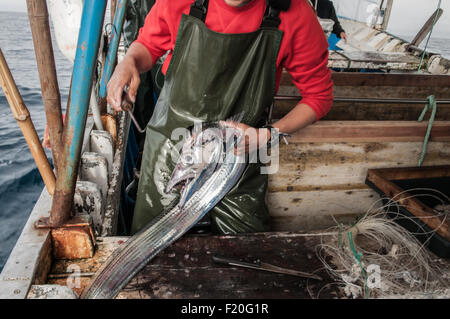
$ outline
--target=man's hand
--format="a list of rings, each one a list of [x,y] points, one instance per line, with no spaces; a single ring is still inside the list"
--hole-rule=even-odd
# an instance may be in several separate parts
[[[153,66],[153,59],[148,49],[143,45],[137,42],[133,42],[129,48],[125,57],[122,62],[118,64],[107,86],[107,101],[117,111],[122,111],[121,107],[123,92],[126,86],[128,86],[128,91],[125,97],[130,102],[135,103],[136,95],[140,82],[140,77],[139,73],[149,71]]]
[[[316,120],[316,114],[314,110],[306,104],[300,102],[291,111],[278,121],[272,124],[272,127],[282,133],[291,134],[315,122]],[[243,123],[228,121],[221,121],[226,126],[241,129],[245,135],[245,152],[250,153],[257,149],[266,146],[271,139],[271,131],[267,128],[263,128],[257,129]]]
[[[270,129],[266,128],[259,128],[261,129],[254,128],[246,124],[237,122],[226,121],[221,122],[226,126],[239,129],[243,131],[245,138],[245,153],[250,153],[256,150],[261,147],[266,146],[269,141],[270,141],[271,135]]]
[[[122,97],[125,87],[128,86],[128,90],[126,98],[130,101],[134,103],[136,98],[136,94],[140,83],[140,77],[138,69],[132,57],[125,57],[123,61],[117,65],[113,74],[107,86],[107,102],[113,107],[115,111],[122,111],[121,105],[122,103]]]
[[[340,34],[340,38],[344,40],[347,45],[347,36],[345,32],[341,32]]]

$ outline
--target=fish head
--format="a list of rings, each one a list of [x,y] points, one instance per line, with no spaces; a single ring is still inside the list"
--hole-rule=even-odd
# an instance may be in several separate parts
[[[182,207],[185,203],[199,187],[201,187],[214,171],[219,162],[223,147],[223,139],[221,130],[214,128],[208,128],[199,132],[193,132],[187,139],[183,146],[179,157],[165,190],[166,194],[172,191],[176,188],[180,188],[181,192],[181,198],[178,205]]]

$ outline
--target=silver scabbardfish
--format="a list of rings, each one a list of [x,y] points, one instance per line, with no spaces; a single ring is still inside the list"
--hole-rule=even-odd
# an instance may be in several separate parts
[[[176,187],[181,187],[180,199],[177,205],[171,209],[163,212],[145,228],[133,236],[117,249],[97,272],[83,292],[80,298],[93,299],[105,299],[114,298],[120,291],[132,278],[138,272],[156,255],[183,235],[223,198],[236,183],[243,173],[245,166],[245,154],[241,152],[236,152],[235,147],[243,144],[243,131],[225,126],[222,122],[211,127],[195,131],[191,134],[184,144],[180,156],[165,191],[170,192]]]
[[[217,145],[223,142],[224,133],[223,129],[219,127],[212,127],[197,132],[194,127],[194,132],[189,136],[186,143],[184,143],[181,154],[165,190],[166,194],[170,192],[177,186],[181,186],[181,197],[178,203],[179,208],[182,209],[187,201],[197,189],[201,187],[211,175],[220,163],[225,150]]]

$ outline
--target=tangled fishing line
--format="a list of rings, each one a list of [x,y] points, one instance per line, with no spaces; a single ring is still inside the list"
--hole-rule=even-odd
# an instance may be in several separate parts
[[[317,248],[317,254],[327,272],[335,279],[337,284],[342,288],[346,296],[354,298],[421,298],[450,297],[450,271],[443,261],[428,252],[425,246],[434,234],[437,228],[427,232],[413,219],[399,214],[400,207],[395,200],[399,194],[379,209],[375,203],[353,226],[346,227],[339,225],[330,229],[329,236],[322,236],[322,242]],[[439,200],[442,204],[435,207],[436,216],[440,216],[442,224],[447,222],[449,198],[439,191],[423,188],[405,191],[410,194],[408,198],[431,197]],[[395,222],[404,218],[411,220],[422,230],[421,234],[425,234],[427,239],[422,243],[410,232]],[[389,218],[386,212],[396,213],[394,218]]]

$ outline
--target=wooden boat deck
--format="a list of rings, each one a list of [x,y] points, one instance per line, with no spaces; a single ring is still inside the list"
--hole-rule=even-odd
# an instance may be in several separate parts
[[[321,235],[315,234],[278,232],[230,236],[193,235],[185,236],[161,253],[139,272],[116,298],[267,298],[342,298],[337,287],[324,269],[316,254],[316,247],[325,238]],[[73,269],[73,263],[80,267],[81,287],[73,289],[78,293],[84,288],[93,274],[105,261],[112,251],[125,242],[128,237],[105,237],[98,240],[98,249],[94,258],[76,261],[56,260],[52,265],[48,278],[48,284],[66,285],[73,282],[67,269]],[[217,255],[245,261],[259,260],[282,267],[317,274],[322,277],[322,281],[249,269],[230,267],[213,263],[212,256]]]

